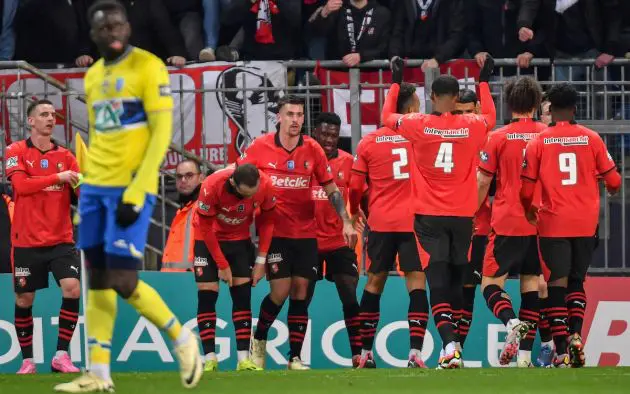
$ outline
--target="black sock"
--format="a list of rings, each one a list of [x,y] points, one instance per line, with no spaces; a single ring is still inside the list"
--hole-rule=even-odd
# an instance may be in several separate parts
[[[474,301],[476,293],[476,287],[463,287],[463,293],[462,316],[458,326],[461,345],[463,348],[467,338],[473,319],[474,305]]]
[[[552,336],[551,331],[550,322],[547,316],[549,306],[548,305],[548,298],[546,297],[540,299],[540,317],[538,327],[539,335],[540,333],[541,342],[547,342],[552,341]]]
[[[249,350],[251,333],[251,322],[252,318],[251,307],[251,284],[250,282],[236,286],[231,286],[230,291],[233,305],[232,316],[232,320],[234,325],[237,348],[238,351]]]
[[[308,323],[308,309],[306,300],[295,300],[291,299],[289,303],[288,316],[288,322],[290,345],[290,359],[297,357],[301,357],[301,352]]]
[[[269,329],[275,320],[277,316],[282,308],[282,305],[275,305],[268,294],[263,300],[260,307],[259,318],[254,335],[254,338],[258,340],[266,340],[268,333]]]
[[[379,320],[380,320],[380,301],[381,295],[372,293],[364,290],[360,306],[360,313],[359,318],[361,322],[360,334],[362,338],[362,348],[366,350],[372,350],[375,336]]]
[[[495,317],[501,320],[503,324],[507,326],[509,320],[516,318],[509,295],[500,287],[497,285],[492,284],[485,287],[483,294],[488,307]]]
[[[59,327],[57,349],[59,351],[68,351],[70,342],[78,321],[79,309],[79,298],[63,298],[59,316]]]
[[[442,347],[445,348],[449,343],[458,341],[458,336],[456,332],[456,326],[453,320],[453,314],[449,299],[447,292],[441,289],[439,290],[431,290],[430,296],[431,300],[431,309],[435,324],[442,340]]]
[[[566,298],[566,303],[568,311],[569,321],[568,319],[569,333],[572,334],[577,333],[581,335],[584,317],[587,301],[586,295],[583,286],[583,282],[572,282],[569,282]]]
[[[23,359],[33,358],[33,328],[32,307],[24,308],[15,305],[15,323],[14,323],[18,338],[19,343],[21,350]]]
[[[548,287],[549,310],[547,316],[550,321],[551,330],[556,349],[556,353],[559,355],[566,354],[567,350],[568,324],[568,315],[565,298],[566,294],[566,288],[562,287]]]
[[[409,292],[409,299],[408,318],[410,341],[410,349],[422,350],[428,319],[428,313],[429,309],[426,290],[416,289]]]
[[[358,304],[354,303],[355,304],[343,305],[343,311],[345,323],[349,339],[351,351],[352,356],[361,354],[362,344],[360,332],[360,325],[359,314],[360,308]]]
[[[218,292],[209,290],[198,290],[198,300],[197,317],[198,329],[203,348],[204,354],[215,353],[216,321],[216,303],[218,296]]]
[[[532,291],[532,292],[521,293],[521,306],[519,312],[519,319],[520,321],[529,323],[530,329],[527,335],[520,342],[519,350],[531,351],[533,347],[533,343],[535,338],[537,329],[536,328],[539,321],[539,304],[538,291]]]
[[[316,280],[311,280],[313,281],[310,281],[308,286],[307,293],[306,301],[307,303],[307,308],[309,307],[311,302],[314,295],[315,289],[317,282]]]

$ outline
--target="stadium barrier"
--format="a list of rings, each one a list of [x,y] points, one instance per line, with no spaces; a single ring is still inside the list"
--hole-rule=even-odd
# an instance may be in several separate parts
[[[609,278],[589,277],[585,285],[589,300],[586,311],[584,327],[587,366],[630,366],[630,294],[627,290],[630,286],[630,278]],[[309,313],[310,319],[302,355],[304,360],[314,368],[325,369],[347,367],[351,365],[348,342],[341,307],[333,284],[323,280],[318,284]],[[121,300],[113,340],[112,358],[114,371],[149,371],[174,370],[176,366],[168,341],[152,324],[137,316],[134,310]],[[405,367],[409,348],[407,314],[407,292],[402,278],[393,277],[388,280],[381,304],[381,319],[375,342],[376,361],[379,367]],[[464,351],[466,367],[498,366],[498,358],[505,336],[505,330],[501,323],[491,315],[481,295],[477,294],[473,324]],[[51,358],[56,350],[57,327],[59,303],[47,300],[61,300],[59,289],[54,285],[38,294],[33,311],[35,328],[33,337],[34,357],[40,371],[47,372]],[[196,331],[196,287],[191,273],[166,273],[144,272],[140,277],[156,288],[181,321]],[[19,346],[13,323],[13,300],[8,291],[12,286],[11,275],[2,274],[0,278],[0,288],[7,290],[4,297],[0,297],[0,373],[14,373],[19,368],[21,360]],[[236,352],[231,315],[231,303],[227,289],[223,284],[217,306],[217,352],[221,370],[234,370],[236,363]],[[288,332],[285,309],[274,324],[267,347],[267,363],[269,369],[286,368],[288,348]],[[431,366],[435,366],[439,352],[439,337],[432,320],[427,331],[422,357]],[[85,365],[83,315],[81,311],[78,328],[71,342],[71,357],[77,365]],[[257,317],[260,300],[268,293],[268,282],[263,282],[253,290],[253,315]],[[519,307],[518,282],[510,280],[507,285],[508,292],[515,296],[514,307]],[[361,278],[358,289],[363,289],[366,278]]]

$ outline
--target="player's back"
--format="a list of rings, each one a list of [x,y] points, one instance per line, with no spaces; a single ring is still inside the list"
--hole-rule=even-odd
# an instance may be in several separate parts
[[[362,139],[357,149],[356,163],[364,162],[359,167],[355,164],[354,171],[366,167],[370,190],[368,200],[368,208],[369,212],[368,223],[372,231],[389,232],[408,232],[413,231],[413,214],[411,207],[413,197],[411,191],[411,161],[412,157],[411,144],[397,132],[385,127],[372,132]]]

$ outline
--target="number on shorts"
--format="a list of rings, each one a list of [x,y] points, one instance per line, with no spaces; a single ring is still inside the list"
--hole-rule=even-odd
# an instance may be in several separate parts
[[[445,142],[440,144],[439,150],[434,164],[435,168],[443,168],[444,173],[451,173],[454,166],[453,160],[453,144],[451,143]]]
[[[393,163],[393,176],[395,180],[409,179],[410,173],[402,171],[402,167],[408,165],[408,159],[407,152],[406,148],[396,148],[391,150],[393,155],[398,155],[400,158]]]
[[[577,159],[575,153],[560,153],[558,159],[559,157],[559,168],[562,173],[568,174],[568,178],[562,180],[561,182],[563,186],[570,185],[575,185],[577,182]]]

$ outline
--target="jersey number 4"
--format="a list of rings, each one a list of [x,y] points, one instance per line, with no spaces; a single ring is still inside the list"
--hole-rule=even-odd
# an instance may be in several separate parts
[[[440,145],[434,165],[435,168],[442,168],[444,173],[451,173],[454,166],[453,159],[453,143],[444,142],[440,144]]]
[[[559,163],[559,168],[560,172],[568,175],[568,178],[562,179],[561,182],[563,186],[571,185],[575,185],[577,182],[577,158],[575,153],[562,153],[558,155]]]
[[[410,175],[409,172],[402,171],[402,168],[408,165],[408,154],[406,148],[396,148],[392,150],[392,154],[398,156],[398,160],[393,162],[393,178],[397,180],[409,179]]]

